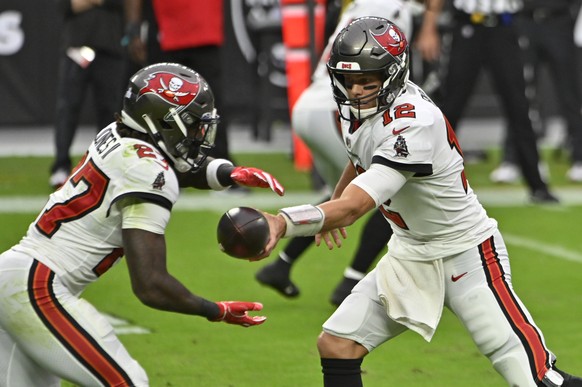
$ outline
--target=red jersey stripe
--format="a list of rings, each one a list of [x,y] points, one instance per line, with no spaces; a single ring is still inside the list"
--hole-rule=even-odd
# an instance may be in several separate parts
[[[512,328],[522,342],[530,360],[530,366],[532,373],[539,383],[550,368],[550,355],[543,342],[540,333],[535,325],[530,322],[520,306],[512,289],[505,279],[505,273],[500,263],[494,244],[493,237],[480,244],[479,248],[483,265],[489,286],[498,301],[500,306]]]

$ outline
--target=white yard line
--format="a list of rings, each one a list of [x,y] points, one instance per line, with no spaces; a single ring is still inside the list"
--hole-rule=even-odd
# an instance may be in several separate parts
[[[229,194],[220,192],[212,192],[194,191],[195,193],[182,194],[175,207],[176,210],[192,211],[199,210],[211,210],[221,212],[237,206],[246,206],[269,209],[308,203],[317,203],[323,198],[322,194],[314,192],[288,192],[282,198],[270,192],[262,192],[256,191],[248,195]],[[481,202],[486,207],[502,207],[527,205],[527,193],[523,188],[517,187],[516,188],[490,189],[479,189],[475,190]],[[47,196],[9,196],[0,198],[0,213],[36,213],[43,207],[47,200]],[[571,187],[554,190],[556,194],[560,199],[562,204],[545,206],[544,208],[554,211],[567,211],[568,206],[577,206],[582,205],[582,187]]]
[[[246,206],[264,209],[271,209],[308,203],[318,203],[323,199],[323,195],[315,192],[305,192],[289,193],[281,197],[269,192],[254,192],[248,195],[244,195],[210,192],[185,193],[179,198],[174,210],[183,211],[191,211],[208,210],[220,213],[237,206]],[[555,245],[511,234],[503,233],[504,238],[508,244],[540,252],[558,258],[575,262],[582,263],[582,253],[566,249],[559,245]],[[484,206],[500,207],[525,205],[527,199],[526,193],[522,188],[497,190],[493,189],[475,190]],[[26,197],[0,197],[0,213],[20,213],[37,214],[47,201],[47,196],[30,196]],[[567,211],[569,206],[582,205],[582,188],[566,188],[555,191],[562,201],[562,205],[543,207],[549,210]]]
[[[270,209],[277,208],[308,203],[318,203],[324,195],[313,192],[286,193],[284,197],[280,197],[273,193],[262,193],[257,192],[246,195],[231,194],[212,192],[201,192],[194,194],[182,194],[175,206],[175,210],[192,211],[203,210],[207,210],[219,212],[224,212],[231,208],[239,206],[246,206],[264,209]],[[47,200],[47,196],[15,196],[13,197],[0,197],[0,213],[37,213],[42,209]]]
[[[575,262],[582,263],[582,254],[573,250],[569,250],[559,245],[555,245],[538,241],[540,240],[535,240],[507,233],[503,233],[503,237],[507,244],[516,246],[537,252],[541,252],[548,255],[561,259]]]

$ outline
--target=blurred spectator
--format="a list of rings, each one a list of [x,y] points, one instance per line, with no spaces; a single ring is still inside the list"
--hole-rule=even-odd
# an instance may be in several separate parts
[[[114,121],[113,113],[121,109],[121,91],[123,87],[124,54],[121,43],[124,32],[124,0],[55,0],[58,8],[63,17],[63,28],[60,49],[61,50],[58,77],[55,128],[55,141],[56,153],[54,162],[51,168],[50,185],[59,188],[65,181],[71,170],[70,150],[79,122],[81,110],[87,91],[91,86],[95,111],[96,129],[100,129]]]
[[[540,102],[537,90],[537,85],[539,69],[542,62],[548,64],[560,111],[566,122],[568,134],[568,144],[572,165],[567,174],[568,179],[574,182],[582,182],[582,116],[581,112],[582,102],[580,87],[579,70],[576,47],[574,43],[574,27],[579,8],[579,3],[568,0],[525,0],[523,9],[518,20],[518,28],[520,35],[520,45],[523,50],[526,67],[526,79],[528,86],[527,96],[530,100],[531,106],[538,107]],[[515,137],[513,132],[508,131],[505,138],[503,163],[490,175],[493,182],[513,183],[521,177],[517,163],[517,158],[514,146],[518,141]]]
[[[523,60],[519,46],[515,19],[522,6],[520,0],[452,0],[453,11],[450,52],[447,53],[447,68],[442,85],[440,107],[452,126],[456,128],[482,68],[486,67],[491,73],[493,85],[499,96],[502,108],[507,120],[507,127],[514,139],[516,158],[529,189],[531,202],[540,203],[554,203],[559,201],[551,194],[539,171],[539,156],[535,134],[529,115],[529,104],[525,94],[525,82],[523,74]],[[437,18],[441,11],[444,0],[427,0],[427,8],[416,46],[426,59],[435,59],[440,53],[440,42],[437,29]]]
[[[221,130],[218,130],[214,149],[211,153],[211,157],[227,159],[233,161],[229,151],[227,131],[230,123],[228,112],[223,106],[223,74],[221,52],[225,37],[224,20],[224,0],[141,0],[144,11],[144,18],[148,24],[146,51],[145,55],[147,63],[172,62],[179,63],[193,69],[203,75],[215,91],[215,105],[220,114]],[[245,188],[232,187],[233,190],[247,191]]]
[[[399,0],[354,0],[344,10],[330,38],[312,78],[312,83],[301,95],[294,106],[292,114],[292,126],[299,137],[304,141],[311,151],[315,168],[331,191],[337,184],[344,169],[348,166],[349,160],[340,135],[337,118],[337,105],[333,98],[329,77],[326,66],[334,39],[344,27],[356,18],[368,15],[386,17],[400,27],[407,37],[411,37],[412,19],[407,2]],[[363,278],[378,256],[384,249],[393,232],[378,209],[369,217],[361,232],[360,241],[350,264],[344,271],[343,276],[331,295],[330,302],[337,306],[349,295],[353,287]],[[255,274],[257,281],[276,290],[286,297],[297,297],[301,291],[291,280],[291,270],[293,265],[314,241],[314,237],[296,237],[289,241],[273,262],[265,266]],[[330,199],[329,195],[324,201]]]

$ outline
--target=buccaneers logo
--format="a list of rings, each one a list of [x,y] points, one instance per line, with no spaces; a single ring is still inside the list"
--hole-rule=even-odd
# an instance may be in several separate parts
[[[391,24],[387,24],[386,29],[379,34],[374,34],[371,30],[370,33],[371,35],[377,43],[385,49],[389,53],[393,56],[396,57],[403,53],[407,45],[406,37],[398,30]]]
[[[162,172],[160,172],[157,176],[152,185],[152,187],[153,189],[162,190],[166,182],[165,181],[164,173]]]
[[[401,157],[405,158],[408,157],[409,153],[408,149],[407,144],[403,136],[399,135],[394,145],[394,150],[396,154],[395,156],[397,157]]]
[[[146,80],[147,84],[138,93],[139,96],[149,93],[155,93],[169,102],[178,105],[186,106],[187,105],[196,98],[200,87],[200,83],[192,83],[184,80],[176,75],[169,73],[160,72],[150,75]]]

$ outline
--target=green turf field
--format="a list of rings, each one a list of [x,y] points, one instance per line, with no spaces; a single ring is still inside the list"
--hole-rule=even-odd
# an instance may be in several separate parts
[[[244,198],[191,191],[185,197],[185,203],[209,203],[208,208],[178,206],[167,230],[169,270],[196,293],[213,300],[238,300],[261,301],[268,319],[262,326],[246,328],[219,323],[210,323],[202,318],[156,311],[141,305],[131,292],[126,268],[123,261],[85,291],[84,296],[101,311],[122,320],[119,330],[149,332],[140,334],[124,334],[119,336],[130,352],[148,372],[152,386],[249,387],[307,387],[323,385],[315,342],[322,323],[333,311],[328,299],[351,255],[358,238],[361,221],[349,229],[349,238],[341,249],[332,251],[313,247],[294,268],[293,277],[303,293],[298,300],[286,300],[255,282],[254,273],[265,263],[236,260],[219,252],[216,242],[215,226],[223,210],[258,197],[256,202],[278,207],[276,198],[266,200],[265,192],[255,192]],[[494,155],[488,163],[466,166],[469,179],[478,193],[482,192],[488,213],[497,219],[507,242],[512,262],[514,287],[544,333],[547,345],[558,357],[560,367],[572,373],[582,374],[582,204],[582,186],[568,185],[563,178],[567,165],[563,160],[550,158],[553,185],[574,199],[561,206],[527,206],[516,200],[502,200],[522,193],[522,186],[492,187],[488,182],[487,175],[495,163]],[[504,382],[478,352],[461,326],[449,312],[445,312],[433,341],[427,344],[416,334],[406,333],[370,354],[363,364],[364,384],[368,387],[401,386],[505,386]],[[49,158],[0,158],[0,200],[5,203],[0,214],[0,249],[4,250],[19,240],[43,203],[47,193]],[[309,175],[294,171],[287,154],[262,155],[242,154],[236,156],[239,164],[259,166],[275,174],[286,187],[289,199],[300,200],[309,188]]]

